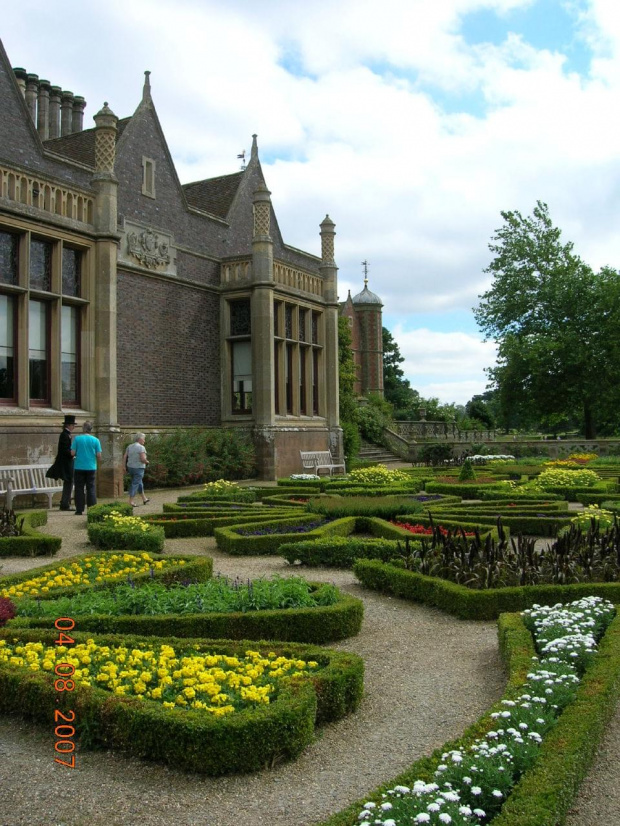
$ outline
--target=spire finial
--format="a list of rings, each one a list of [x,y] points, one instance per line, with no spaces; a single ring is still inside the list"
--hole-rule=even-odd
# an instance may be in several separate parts
[[[151,99],[151,95],[150,76],[151,72],[146,69],[144,73],[145,77],[143,89],[143,101],[147,101]]]
[[[364,288],[367,289],[368,283],[368,263],[365,259],[363,262],[361,262],[364,269]]]
[[[252,134],[251,160],[257,160],[258,158],[257,134]]]

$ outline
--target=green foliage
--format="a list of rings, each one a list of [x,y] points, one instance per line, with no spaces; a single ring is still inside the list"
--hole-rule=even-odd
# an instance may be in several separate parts
[[[131,516],[133,513],[133,507],[126,502],[114,501],[115,502],[104,504],[99,504],[92,506],[87,509],[87,523],[89,524],[102,521],[113,512],[119,513],[124,516]]]
[[[384,437],[383,433],[384,429],[390,425],[392,420],[392,405],[384,399],[374,393],[368,396],[367,403],[358,407],[356,411],[356,417],[361,436],[368,441],[375,444],[384,444]]]
[[[149,524],[140,519],[135,522],[141,522],[144,527],[137,527],[132,523],[122,524],[114,524],[109,517],[99,522],[94,522],[88,525],[88,539],[98,550],[120,550],[143,551],[151,553],[162,553],[165,537],[163,528]],[[132,519],[132,517],[123,517],[123,519]]]
[[[357,558],[379,559],[385,561],[393,560],[397,555],[397,541],[380,538],[359,538],[354,535],[345,537],[334,536],[327,539],[319,539],[310,542],[304,541],[286,543],[280,547],[279,552],[290,564],[299,563],[314,567],[321,566],[339,568],[351,568]]]
[[[452,459],[452,446],[448,444],[425,444],[418,453],[418,460],[431,465],[441,465],[447,460]]]
[[[358,454],[361,442],[357,420],[357,401],[354,389],[357,374],[353,355],[351,331],[349,320],[343,316],[339,316],[338,321],[339,390],[339,412],[340,422],[343,432],[343,448],[347,464]]]
[[[459,481],[464,482],[468,482],[476,479],[476,475],[471,460],[466,459],[461,467],[459,474]]]
[[[56,554],[60,548],[62,541],[60,537],[52,536],[38,532],[36,528],[47,523],[47,511],[40,510],[17,514],[16,521],[21,535],[0,537],[0,557],[21,556],[30,557]]]
[[[488,373],[498,390],[503,427],[517,427],[544,421],[553,431],[576,423],[587,438],[595,438],[597,423],[609,432],[618,427],[620,403],[620,279],[616,270],[604,269],[597,275],[574,253],[572,243],[562,243],[560,230],[553,225],[546,205],[538,201],[531,217],[523,217],[518,211],[501,213],[505,224],[496,232],[489,247],[495,257],[485,272],[494,277],[492,288],[482,295],[480,304],[474,311],[478,323],[488,337],[498,341],[498,362]]]
[[[311,499],[306,507],[309,512],[325,515],[334,518],[339,518],[349,516],[372,516],[390,520],[399,514],[421,512],[424,506],[410,496],[391,496],[387,495],[379,497],[349,496],[345,497],[337,496],[327,496]]]
[[[181,428],[174,431],[150,436],[147,445],[149,463],[145,475],[145,484],[152,487],[179,487],[217,480],[221,478],[232,479],[243,479],[255,476],[255,457],[253,444],[245,433],[233,429]]]

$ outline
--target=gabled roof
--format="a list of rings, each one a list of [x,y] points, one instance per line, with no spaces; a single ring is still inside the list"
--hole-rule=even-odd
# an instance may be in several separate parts
[[[229,212],[243,177],[243,172],[231,174],[186,184],[182,186],[188,205],[225,219]]]
[[[95,127],[87,130],[80,131],[61,137],[47,140],[42,143],[46,149],[66,158],[95,168]],[[116,140],[118,141],[132,117],[128,117],[119,120],[117,124],[117,131]]]

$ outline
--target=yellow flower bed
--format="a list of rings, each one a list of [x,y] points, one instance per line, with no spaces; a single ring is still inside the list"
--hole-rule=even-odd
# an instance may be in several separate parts
[[[241,489],[239,485],[235,482],[219,479],[218,481],[209,482],[204,484],[204,490],[211,493],[227,493],[237,491]]]
[[[13,643],[0,639],[0,667],[4,664],[34,672],[43,670],[56,678],[55,667],[61,663],[67,663],[75,669],[68,675],[68,669],[62,669],[62,690],[70,691],[79,686],[97,686],[120,696],[128,696],[160,702],[166,708],[184,707],[203,710],[215,716],[225,716],[245,708],[269,703],[278,693],[278,683],[287,678],[306,676],[318,668],[318,663],[278,656],[272,651],[266,656],[248,649],[243,657],[209,653],[198,646],[190,651],[177,654],[173,647],[164,644],[151,646],[144,644],[136,648],[100,646],[92,638],[71,646],[45,646],[42,642]]]
[[[153,529],[152,526],[148,523],[138,517],[121,515],[118,511],[112,511],[104,517],[103,522],[108,526],[112,525],[114,527],[119,529],[141,531],[145,532]]]
[[[402,482],[411,482],[412,478],[408,473],[395,469],[388,469],[385,465],[379,464],[379,465],[353,470],[348,475],[348,480],[365,484],[376,485],[387,485]]]
[[[185,560],[173,559],[155,559],[146,553],[135,554],[127,553],[103,553],[86,557],[69,565],[60,565],[31,578],[0,589],[0,597],[8,597],[12,599],[27,597],[46,596],[55,589],[112,581],[122,580],[130,576],[148,573],[150,569],[157,570],[174,565],[185,565]]]

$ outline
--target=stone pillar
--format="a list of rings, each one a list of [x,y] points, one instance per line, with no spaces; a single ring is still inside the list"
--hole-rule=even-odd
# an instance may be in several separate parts
[[[49,138],[52,139],[60,136],[60,113],[62,90],[60,86],[51,86],[49,100]]]
[[[254,194],[253,213],[252,267],[251,326],[252,331],[253,413],[256,427],[272,426],[275,419],[273,348],[274,336],[273,309],[273,243],[270,234],[271,203],[269,190],[262,184]]]
[[[72,118],[72,133],[83,131],[83,120],[84,110],[86,106],[86,100],[81,96],[75,96],[73,101]]]
[[[48,80],[41,79],[39,82],[38,107],[37,112],[37,130],[42,141],[49,139],[49,99],[51,86]]]
[[[25,97],[32,119],[35,124],[37,123],[37,109],[38,87],[39,85],[38,80],[38,75],[29,73],[27,76]]]
[[[23,96],[25,97],[26,89],[27,74],[26,70],[20,67],[15,67],[13,70],[15,76],[20,90]]]
[[[326,412],[326,419],[330,434],[330,448],[334,457],[338,456],[338,461],[343,461],[342,430],[339,425],[339,373],[338,350],[338,324],[339,308],[337,292],[337,270],[334,247],[335,225],[328,214],[320,225],[321,245],[321,264],[319,269],[324,285],[323,291],[325,302],[325,338],[324,361]]]
[[[64,136],[72,133],[73,107],[74,96],[72,92],[68,91],[63,91],[61,101],[61,135]]]
[[[97,377],[95,393],[96,432],[102,443],[103,454],[98,473],[98,489],[101,496],[119,496],[122,492],[122,438],[117,419],[117,293],[117,194],[118,184],[114,172],[116,145],[117,118],[106,103],[94,118],[96,124],[95,137],[95,173],[92,181],[96,191],[94,224],[97,235],[96,248],[96,278],[94,302],[95,373]]]

